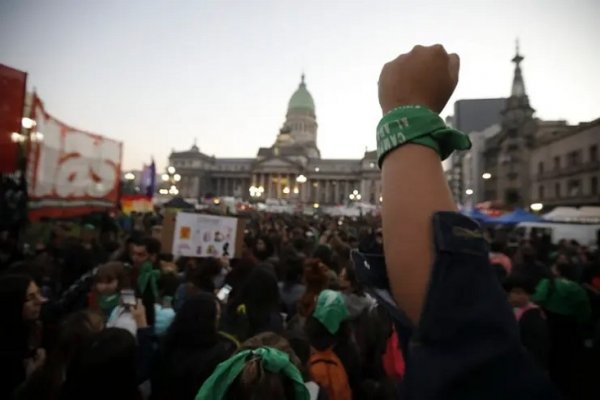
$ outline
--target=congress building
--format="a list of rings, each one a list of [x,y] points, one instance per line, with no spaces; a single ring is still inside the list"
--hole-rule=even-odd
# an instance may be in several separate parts
[[[362,159],[322,159],[316,143],[318,126],[313,99],[302,76],[298,89],[293,94],[289,102],[285,121],[273,145],[259,148],[255,158],[220,158],[203,154],[195,144],[188,150],[172,152],[169,157],[170,166],[174,166],[181,178],[177,185],[180,195],[186,198],[200,198],[214,196],[232,196],[245,199],[265,200],[270,199],[283,199],[305,203],[317,203],[325,205],[335,205],[346,204],[353,201],[376,204],[380,201],[381,192],[380,173],[377,167],[376,151],[366,151]]]

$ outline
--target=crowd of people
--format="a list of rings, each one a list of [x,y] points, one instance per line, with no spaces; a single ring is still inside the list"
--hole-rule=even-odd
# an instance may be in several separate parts
[[[194,399],[220,364],[242,353],[252,361],[252,351],[266,346],[278,350],[298,371],[298,376],[315,399],[400,399],[400,386],[405,373],[405,348],[394,323],[359,281],[350,253],[354,247],[367,254],[383,254],[383,238],[378,217],[340,219],[326,216],[299,216],[256,213],[248,216],[242,256],[235,258],[177,258],[161,252],[161,242],[148,231],[101,233],[88,224],[78,240],[57,223],[49,241],[30,256],[4,263],[0,280],[0,304],[5,320],[1,329],[2,365],[9,373],[2,382],[3,399],[12,394],[18,399],[116,398]],[[600,264],[597,252],[566,240],[541,252],[538,238],[507,242],[491,241],[490,267],[505,290],[519,326],[522,343],[538,366],[566,393],[582,396],[598,363],[600,308]],[[225,398],[265,398],[276,395],[293,400],[294,383],[263,366],[248,362],[239,378],[231,382]],[[211,385],[225,385],[221,380]]]
[[[439,158],[427,141],[393,150],[383,163],[384,209],[382,217],[347,218],[247,213],[243,251],[235,257],[209,258],[179,257],[163,252],[154,226],[161,225],[160,216],[104,218],[97,224],[83,223],[74,230],[70,224],[55,223],[47,241],[24,247],[11,235],[3,234],[0,258],[0,332],[1,398],[27,399],[286,399],[290,400],[411,399],[573,399],[598,398],[595,384],[600,358],[600,261],[598,248],[587,248],[572,241],[553,244],[545,237],[516,238],[491,230],[483,232],[475,222],[455,212],[439,164]],[[384,114],[400,104],[424,103],[438,113],[456,85],[440,79],[430,84],[446,88],[436,95],[410,84],[428,85],[417,74],[440,75],[458,73],[457,59],[436,47],[418,48],[386,65],[380,79],[380,101]],[[406,94],[387,101],[381,85]]]

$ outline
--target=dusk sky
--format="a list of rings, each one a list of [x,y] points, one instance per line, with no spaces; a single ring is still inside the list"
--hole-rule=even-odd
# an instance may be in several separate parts
[[[73,126],[124,141],[124,169],[138,169],[154,155],[160,169],[165,168],[169,151],[188,149],[196,138],[202,152],[222,157],[255,157],[258,147],[272,145],[285,117],[287,103],[305,71],[307,86],[315,101],[318,124],[318,145],[324,158],[356,158],[375,146],[375,127],[380,117],[377,95],[377,80],[382,64],[415,45],[441,43],[461,57],[460,85],[443,114],[451,113],[453,102],[459,99],[509,96],[516,37],[520,39],[526,88],[537,116],[543,119],[566,119],[572,124],[600,117],[600,2],[596,0],[488,1],[266,1],[46,0],[0,0],[0,62],[28,72],[28,89],[35,88],[49,113]]]

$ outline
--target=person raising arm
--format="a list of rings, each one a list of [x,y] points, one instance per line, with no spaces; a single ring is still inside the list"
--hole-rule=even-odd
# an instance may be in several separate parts
[[[413,326],[408,353],[406,375],[403,383],[406,399],[555,399],[557,395],[549,382],[529,358],[520,342],[517,326],[505,296],[490,268],[488,257],[488,246],[477,223],[459,214],[445,179],[440,161],[456,150],[470,149],[470,141],[463,133],[447,127],[438,114],[446,104],[458,83],[460,61],[456,54],[448,54],[442,45],[428,47],[416,46],[408,53],[401,55],[383,67],[379,80],[379,101],[384,115],[377,129],[378,156],[382,174],[383,200],[382,213],[385,271],[396,307],[405,312]]]

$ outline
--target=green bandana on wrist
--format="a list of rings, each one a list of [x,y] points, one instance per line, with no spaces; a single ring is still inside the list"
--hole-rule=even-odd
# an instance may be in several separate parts
[[[420,144],[431,148],[439,154],[442,160],[446,159],[454,150],[470,150],[471,143],[467,135],[457,130],[447,127],[442,118],[427,107],[416,105],[399,106],[387,113],[380,121],[377,128],[377,146],[378,162],[380,169],[386,155],[394,149],[407,143]]]
[[[295,400],[309,400],[310,396],[304,384],[301,374],[294,364],[289,360],[289,355],[279,350],[269,347],[262,347],[252,350],[246,350],[236,354],[227,360],[219,364],[211,376],[204,383],[196,396],[195,400],[222,400],[227,392],[230,386],[244,368],[247,362],[257,358],[261,359],[262,367],[270,372],[278,374],[283,374],[293,381],[295,390]]]

